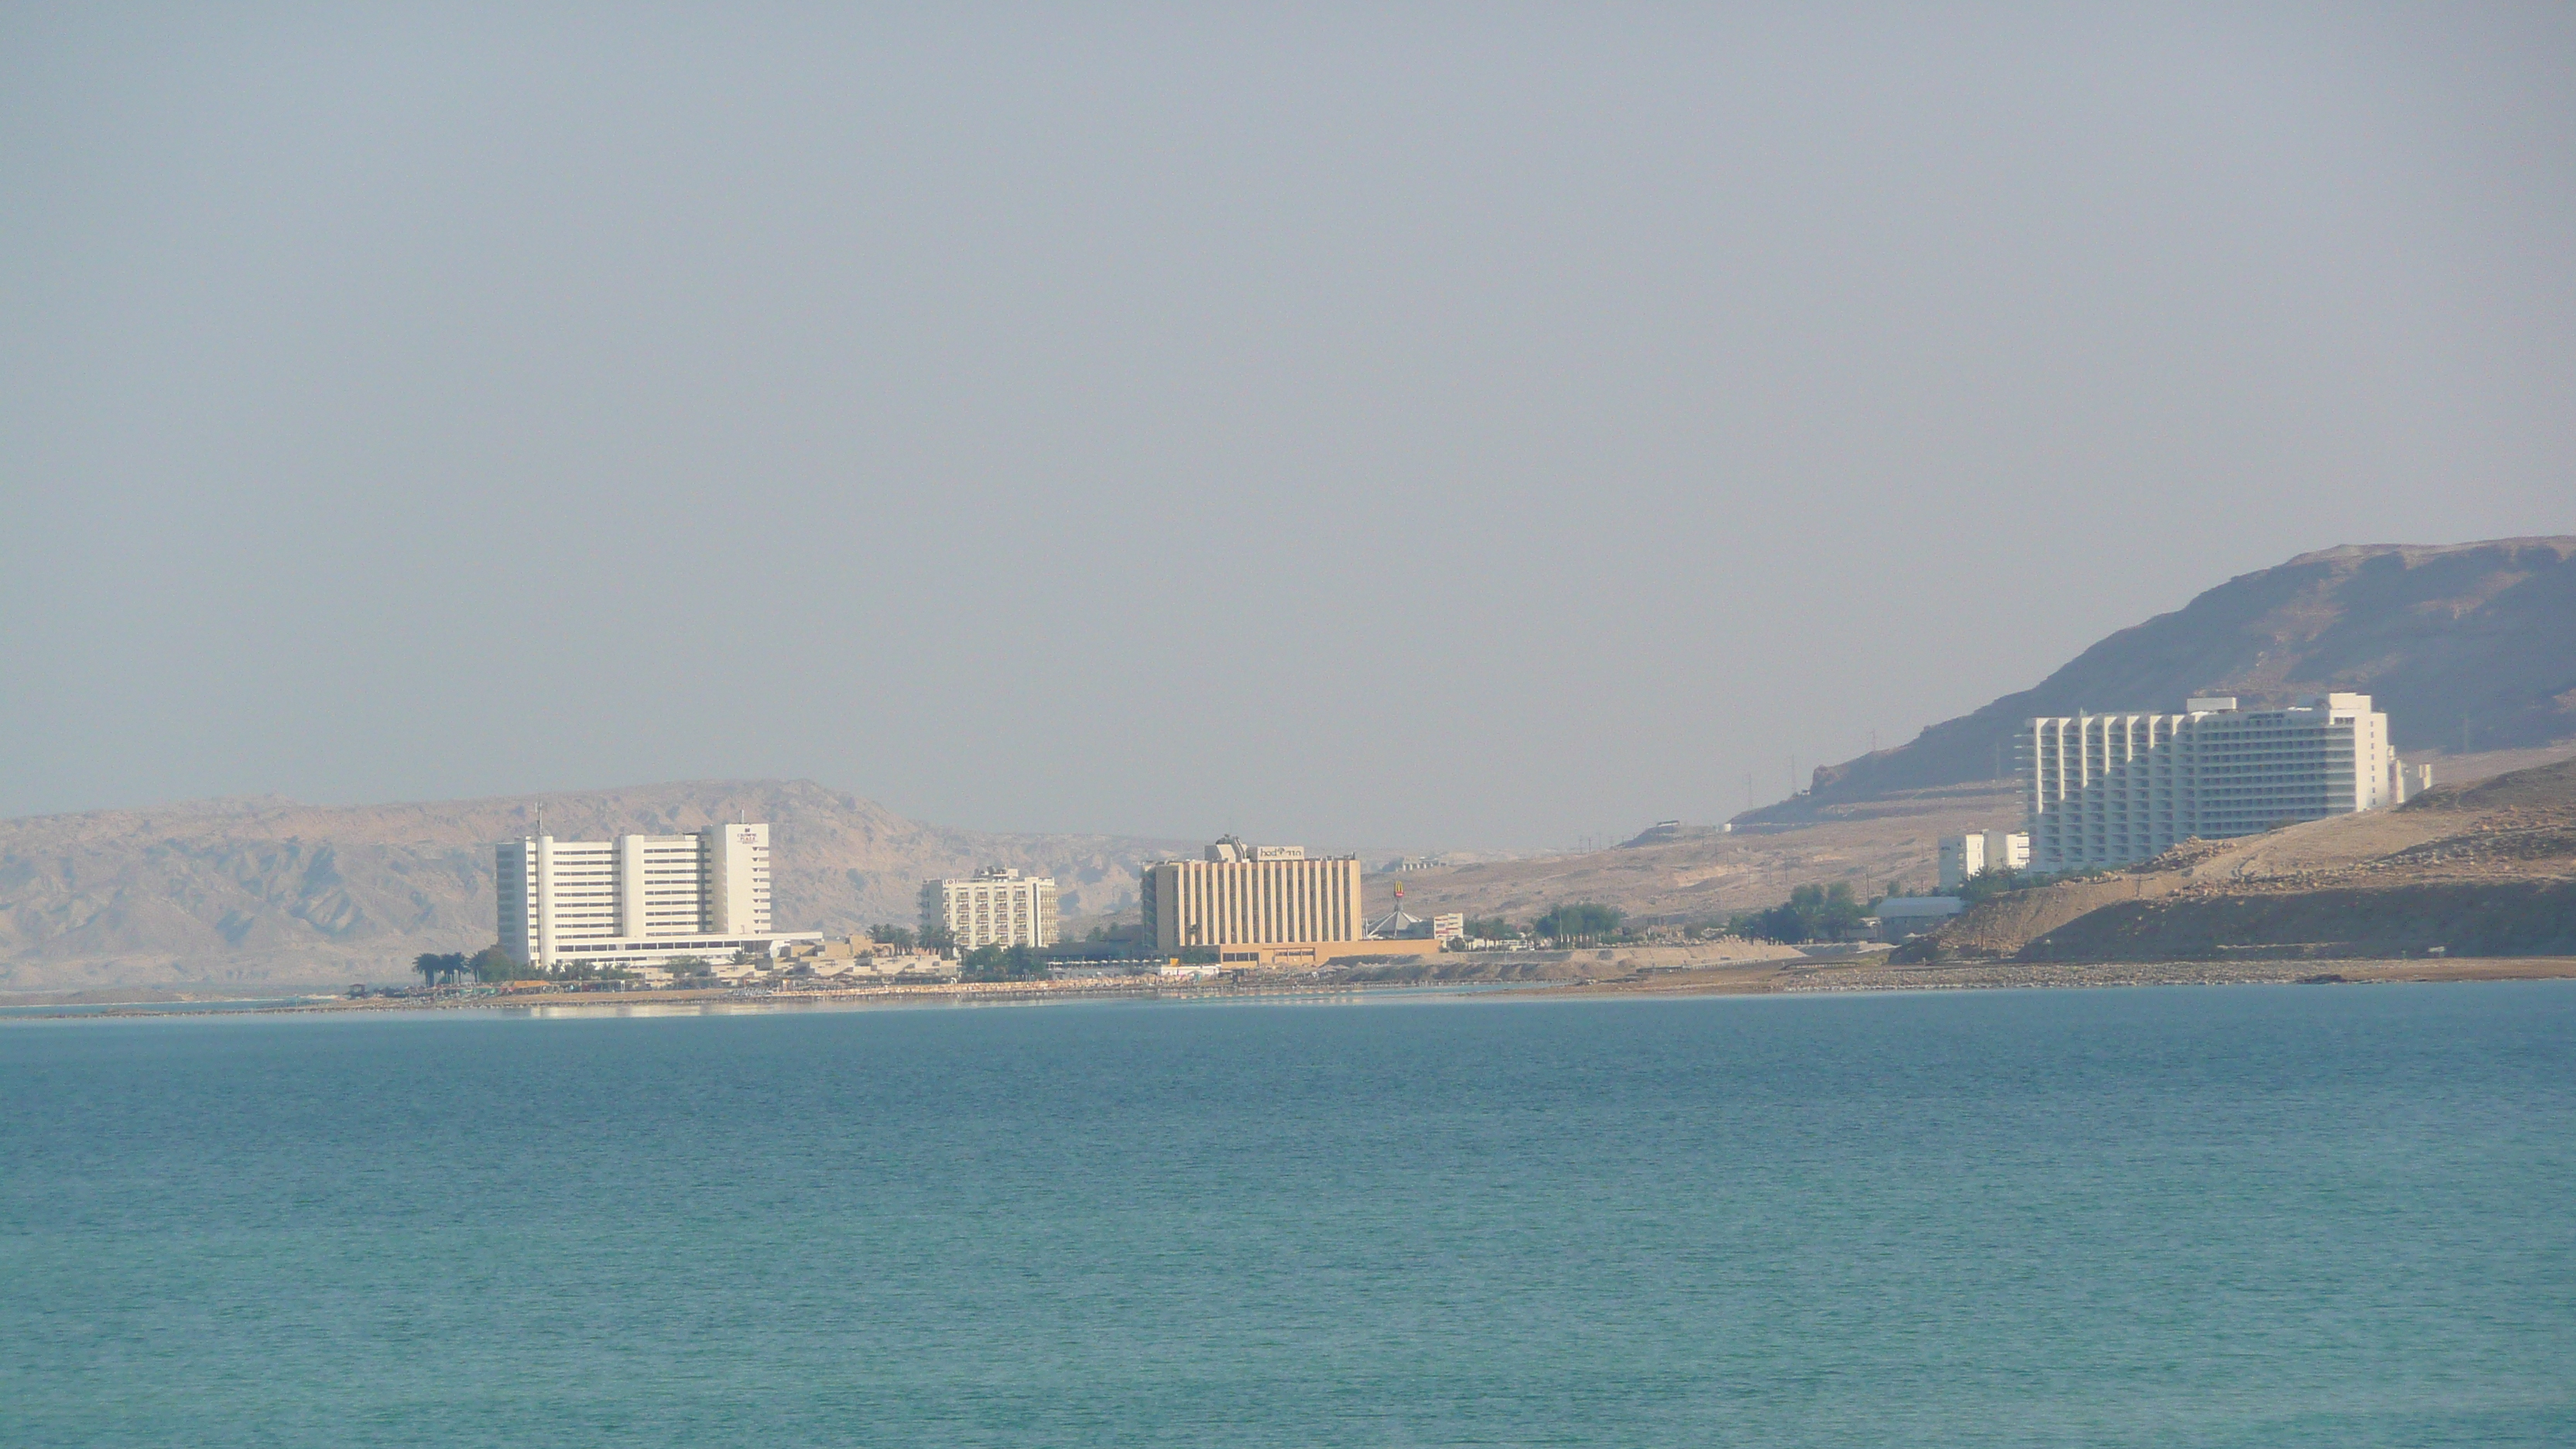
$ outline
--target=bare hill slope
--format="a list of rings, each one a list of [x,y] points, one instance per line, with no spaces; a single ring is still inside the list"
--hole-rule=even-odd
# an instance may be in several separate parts
[[[1501,914],[1523,922],[1559,903],[1586,901],[1612,905],[1639,919],[1704,919],[1779,903],[1799,884],[1847,881],[1865,898],[1893,879],[1915,888],[1933,884],[1938,837],[2018,822],[2018,800],[2007,786],[1908,793],[1865,805],[1836,807],[1819,820],[1778,831],[1742,831],[1662,842],[1649,840],[1603,851],[1512,859],[1370,877],[1370,901],[1383,902],[1391,885],[1402,885],[1405,909],[1420,917],[1453,910],[1479,916]]]
[[[2330,689],[2368,692],[2389,715],[2396,743],[2404,752],[2457,747],[2464,718],[2471,723],[2471,749],[2535,746],[2576,736],[2576,537],[2550,537],[2432,546],[2347,546],[2311,553],[2211,588],[2184,607],[2105,637],[2034,687],[1935,726],[1903,745],[1816,770],[1809,794],[1737,817],[1739,824],[1804,820],[1826,805],[1991,778],[2024,718],[2092,710],[2173,710],[2192,693],[2236,694],[2250,704],[2277,704]]]
[[[2576,759],[2567,759],[2460,786],[2440,788],[2400,808],[2336,817],[2224,842],[2190,843],[2136,869],[1997,898],[1936,933],[1941,949],[1969,957],[2017,956],[2026,960],[2189,959],[2250,953],[2358,957],[2421,953],[2437,946],[2459,955],[2576,953]]]
[[[391,978],[418,951],[474,949],[494,939],[493,842],[534,832],[539,810],[554,835],[596,839],[623,832],[688,830],[743,815],[773,824],[775,918],[783,929],[849,930],[880,921],[911,922],[919,879],[993,864],[1053,874],[1068,914],[1109,912],[1133,901],[1138,861],[1178,849],[1178,843],[1117,837],[990,834],[933,827],[895,815],[873,802],[804,781],[687,783],[461,802],[323,808],[270,797],[0,821],[0,990]]]

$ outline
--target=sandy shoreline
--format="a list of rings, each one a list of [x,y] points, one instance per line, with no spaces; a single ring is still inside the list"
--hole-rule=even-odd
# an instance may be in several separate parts
[[[6,1020],[42,1021],[221,1016],[334,1015],[465,1011],[608,1016],[713,1014],[868,1006],[942,1006],[1114,1000],[1207,1001],[1325,996],[1489,994],[1560,999],[1954,990],[2107,988],[2125,986],[2261,984],[2368,984],[2576,978],[2576,957],[2045,963],[1989,962],[1899,966],[1883,962],[1761,962],[1579,981],[1376,983],[1323,981],[1289,976],[1224,984],[1151,980],[886,985],[845,990],[761,993],[721,990],[612,993],[562,993],[417,999],[329,999],[288,1002],[267,998],[151,1003],[24,1004]]]

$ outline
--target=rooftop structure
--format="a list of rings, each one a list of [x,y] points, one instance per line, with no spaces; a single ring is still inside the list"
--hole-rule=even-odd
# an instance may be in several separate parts
[[[1879,926],[1879,939],[1895,944],[1930,930],[1965,910],[1964,899],[1951,895],[1925,897],[1890,897],[1880,900],[1875,908]]]

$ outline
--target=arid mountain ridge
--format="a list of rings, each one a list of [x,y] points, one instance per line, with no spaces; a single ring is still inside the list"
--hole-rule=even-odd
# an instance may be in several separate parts
[[[913,922],[920,879],[999,864],[1054,876],[1068,914],[1098,914],[1133,905],[1138,862],[1184,849],[1184,843],[1102,835],[1017,835],[946,829],[906,819],[871,801],[804,781],[684,783],[455,802],[321,807],[275,798],[236,799],[0,821],[0,991],[391,978],[418,951],[472,950],[494,939],[494,842],[534,833],[540,811],[547,831],[567,839],[693,829],[745,815],[773,826],[775,918],[783,928],[848,931],[881,921]]]
[[[2034,686],[1927,729],[1908,743],[1815,770],[1809,792],[1735,817],[1739,825],[1792,824],[1829,817],[1833,805],[1996,778],[2008,766],[2015,733],[2026,718],[2092,711],[2173,711],[2193,694],[2237,694],[2248,706],[2281,704],[2331,690],[2369,693],[2389,718],[2399,751],[2483,752],[2538,746],[2576,736],[2576,537],[2556,536],[2435,545],[2345,546],[2309,553],[2208,589],[2181,608],[2105,637]]]

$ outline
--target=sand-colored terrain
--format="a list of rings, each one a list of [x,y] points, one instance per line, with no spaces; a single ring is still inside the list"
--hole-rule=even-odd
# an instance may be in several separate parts
[[[2020,818],[2019,800],[2006,782],[1984,782],[1843,807],[1816,823],[1783,830],[1710,835],[1673,842],[1407,872],[1399,878],[1370,877],[1371,900],[1395,882],[1403,885],[1405,909],[1421,917],[1449,910],[1525,921],[1559,903],[1589,901],[1618,906],[1636,920],[1694,921],[1777,904],[1798,884],[1846,881],[1864,898],[1879,894],[1891,880],[1913,890],[1934,884],[1939,837],[1971,830],[2015,827]]]

